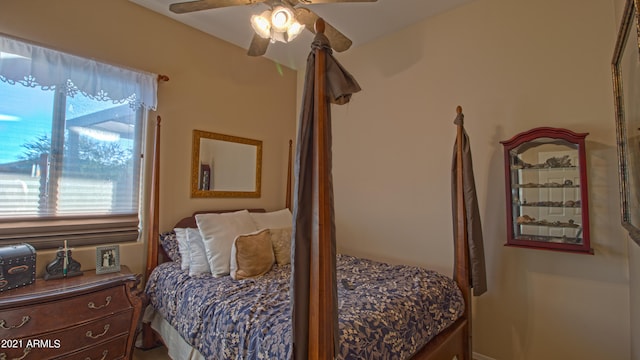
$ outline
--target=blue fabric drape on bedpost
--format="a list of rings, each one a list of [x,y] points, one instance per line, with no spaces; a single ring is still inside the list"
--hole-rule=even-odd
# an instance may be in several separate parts
[[[336,269],[335,252],[335,225],[333,207],[333,192],[331,172],[331,127],[329,103],[344,104],[350,100],[351,94],[361,90],[355,79],[332,57],[329,42],[325,35],[318,31],[311,46],[312,50],[308,57],[302,108],[296,147],[294,201],[293,210],[291,300],[293,348],[292,359],[303,360],[308,358],[309,338],[309,304],[311,241],[314,228],[318,223],[318,212],[314,202],[314,182],[318,180],[313,177],[314,162],[315,112],[315,50],[320,49],[326,52],[326,98],[327,106],[324,137],[324,155],[328,171],[317,176],[328,176],[328,194],[330,214],[331,228],[330,234],[333,259],[332,269],[333,277],[334,338],[336,350],[338,337]]]

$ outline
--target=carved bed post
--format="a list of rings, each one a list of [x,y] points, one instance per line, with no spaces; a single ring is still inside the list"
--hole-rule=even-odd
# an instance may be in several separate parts
[[[334,353],[334,324],[333,319],[338,315],[334,313],[332,261],[331,222],[330,191],[328,162],[326,156],[325,140],[327,128],[327,106],[325,84],[326,50],[318,47],[315,51],[314,90],[315,122],[313,145],[313,210],[314,216],[311,242],[309,318],[309,359],[333,359]],[[315,25],[317,33],[324,33],[325,25],[323,19],[318,19]]]
[[[463,154],[464,132],[462,120],[457,126],[456,153],[456,192],[457,212],[456,216],[457,236],[454,247],[455,265],[455,280],[461,290],[465,303],[465,315],[467,324],[464,330],[463,339],[464,351],[463,360],[471,360],[471,309],[470,281],[469,276],[470,271],[469,266],[470,257],[469,252],[467,232],[467,221],[464,196],[463,167]],[[462,115],[462,107],[458,106],[456,110],[458,115]]]
[[[160,127],[161,117],[157,116],[155,131],[153,156],[152,165],[151,194],[149,204],[149,214],[150,228],[148,232],[147,245],[147,253],[145,275],[145,282],[148,281],[150,275],[154,268],[158,265],[159,229],[159,190],[160,140]],[[151,328],[150,323],[142,323],[142,344],[140,348],[145,349],[149,349],[158,345],[158,339],[155,333]],[[148,301],[145,299],[143,306],[143,313]]]
[[[159,192],[160,148],[160,129],[161,117],[157,116],[152,164],[151,195],[149,205],[149,220],[151,224],[148,234],[147,245],[147,253],[145,277],[145,281],[148,280],[149,276],[154,268],[158,265],[158,247],[159,225]]]
[[[151,225],[148,233],[147,246],[147,254],[145,274],[145,282],[147,281],[151,272],[158,264],[158,247],[159,225],[159,196],[160,190],[159,186],[160,150],[160,126],[161,118],[158,114],[156,121],[153,153],[151,183],[149,207],[149,215],[148,220]],[[160,73],[157,77],[158,82],[165,82],[169,81],[169,77]]]
[[[286,188],[286,194],[285,205],[291,212],[292,210],[292,155],[292,140],[289,140],[288,159],[287,175]]]

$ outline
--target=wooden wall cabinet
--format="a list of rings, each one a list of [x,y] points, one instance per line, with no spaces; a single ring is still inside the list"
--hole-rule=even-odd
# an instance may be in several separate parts
[[[575,133],[566,129],[546,127],[540,127],[518,134],[506,141],[501,141],[504,147],[507,221],[507,246],[525,247],[594,254],[590,245],[589,230],[588,195],[585,148],[585,139],[588,133]]]

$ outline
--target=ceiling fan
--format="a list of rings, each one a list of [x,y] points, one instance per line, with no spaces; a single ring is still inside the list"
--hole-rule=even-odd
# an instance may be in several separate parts
[[[251,19],[251,26],[256,30],[247,53],[251,56],[260,56],[265,54],[270,42],[280,41],[285,43],[291,41],[305,28],[315,34],[314,25],[319,16],[309,9],[297,5],[306,5],[330,3],[365,2],[374,2],[378,0],[198,0],[171,4],[169,8],[172,12],[179,14],[226,7],[249,5],[264,4],[269,8],[260,14],[253,15]],[[332,48],[339,52],[347,50],[352,44],[351,40],[328,23],[325,23],[325,34],[330,41]]]

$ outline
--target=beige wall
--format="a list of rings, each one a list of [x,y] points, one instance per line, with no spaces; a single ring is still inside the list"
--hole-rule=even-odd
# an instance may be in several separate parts
[[[450,167],[455,128],[452,123],[457,105],[463,106],[474,155],[474,166],[485,239],[489,292],[474,301],[474,351],[498,360],[580,359],[585,360],[628,359],[630,355],[630,296],[627,239],[619,224],[615,134],[610,64],[615,38],[614,9],[610,1],[592,0],[543,1],[478,0],[336,57],[359,81],[363,89],[347,106],[333,108],[334,156],[334,178],[338,240],[341,251],[388,261],[425,265],[450,273],[452,264],[450,189]],[[503,149],[499,141],[538,126],[564,127],[574,131],[590,133],[587,140],[591,235],[595,256],[548,251],[503,247],[506,240]]]
[[[284,207],[288,141],[295,136],[295,104],[296,72],[286,68],[278,69],[274,63],[263,58],[248,57],[244,50],[181,24],[125,0],[22,0],[0,2],[0,32],[78,55],[141,70],[168,75],[171,81],[159,85],[159,107],[157,113],[151,113],[149,124],[154,124],[156,115],[162,115],[161,198],[160,231],[169,230],[176,221],[196,210],[228,208],[263,207],[271,210]],[[254,199],[191,199],[189,189],[192,129],[197,129],[262,140],[263,150],[262,197]],[[129,265],[135,272],[141,272],[144,267],[144,247],[142,242],[121,245],[121,263]],[[87,269],[95,268],[95,248],[76,249],[74,256]],[[38,265],[41,274],[45,264],[53,258],[52,252],[39,252]]]

